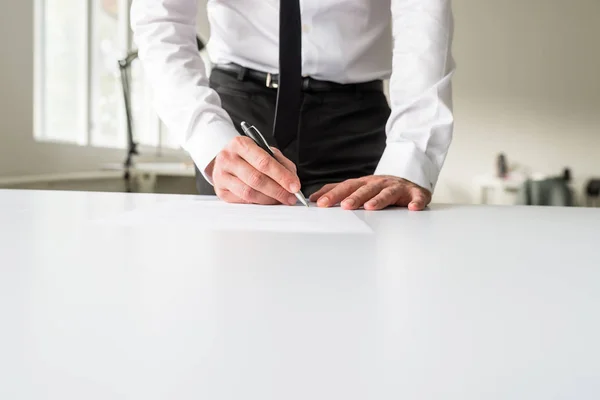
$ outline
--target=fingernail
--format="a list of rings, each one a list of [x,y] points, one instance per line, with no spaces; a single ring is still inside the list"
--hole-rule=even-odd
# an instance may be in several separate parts
[[[293,195],[288,198],[288,203],[291,205],[293,205],[297,203],[297,198]]]
[[[290,191],[294,193],[298,193],[296,192],[300,191],[300,185],[296,183],[294,183],[290,185]]]
[[[318,200],[318,205],[323,206],[327,206],[329,202],[329,199],[326,197],[322,197],[322,198]]]
[[[353,199],[346,199],[345,201],[344,199],[343,205],[349,207],[353,207],[355,204],[355,200]]]
[[[413,202],[409,204],[408,207],[409,208],[420,210],[422,208],[421,205],[421,204]]]
[[[377,202],[376,200],[372,200],[368,202],[367,201],[366,206],[370,208],[372,207],[376,207],[377,206]]]

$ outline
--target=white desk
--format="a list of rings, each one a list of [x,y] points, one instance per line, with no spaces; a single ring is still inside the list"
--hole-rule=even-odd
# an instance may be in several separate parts
[[[195,172],[194,165],[190,163],[178,162],[140,162],[133,165],[130,170],[131,173],[150,174],[160,176],[191,177],[195,177]],[[124,168],[122,164],[107,164],[102,167],[103,170],[116,171],[114,170],[122,171]]]
[[[540,173],[534,173],[529,175],[517,174],[510,175],[506,178],[502,178],[492,175],[480,175],[474,178],[474,182],[480,195],[479,204],[511,205],[515,203],[515,196],[522,188],[527,179],[540,180],[547,179],[548,175]],[[490,202],[490,191],[492,195],[492,199]],[[513,194],[509,197],[507,194]]]
[[[193,163],[175,162],[137,162],[130,169],[131,179],[135,180],[141,192],[152,193],[156,187],[157,178],[162,176],[171,177],[186,177],[195,178],[195,169]],[[108,164],[101,166],[104,171],[124,171],[124,166],[121,164]]]
[[[596,209],[462,206],[434,206],[428,211],[414,214],[402,209],[371,213],[357,212],[375,231],[368,235],[329,235],[223,232],[203,232],[185,227],[101,227],[88,221],[178,196],[59,192],[0,191],[0,399],[21,400],[141,399],[148,400],[367,400],[600,399],[600,274],[599,239],[600,211]]]
[[[490,192],[492,192],[492,202],[499,204],[506,204],[505,193],[517,193],[521,188],[527,178],[521,176],[513,178],[504,179],[490,175],[482,175],[475,178],[474,182],[477,187],[480,194],[480,204],[490,204]],[[515,202],[512,201],[510,204]]]

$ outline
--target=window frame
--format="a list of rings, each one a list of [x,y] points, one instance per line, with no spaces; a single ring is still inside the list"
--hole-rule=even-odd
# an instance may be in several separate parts
[[[80,68],[83,77],[78,96],[83,103],[82,112],[80,116],[77,131],[73,136],[72,140],[64,140],[51,137],[45,132],[46,99],[46,78],[45,74],[47,61],[44,34],[46,30],[46,23],[47,0],[34,0],[34,129],[33,136],[35,141],[44,143],[61,143],[96,148],[123,149],[127,147],[126,140],[121,143],[99,144],[93,139],[94,131],[92,127],[93,66],[94,26],[94,0],[82,0],[85,14],[83,34],[78,45],[82,47],[85,56],[80,64],[75,68]],[[163,146],[165,131],[157,114],[149,111],[144,113],[150,120],[146,126],[150,131],[149,136],[154,138],[155,145],[141,144],[140,138],[137,134],[134,120],[134,140],[139,143],[138,147],[145,152],[156,152],[156,154],[180,154],[182,150]],[[118,18],[117,44],[120,52],[124,58],[133,49],[133,33],[129,24],[131,0],[117,0]],[[122,137],[126,137],[127,123],[124,109],[120,108],[121,113],[117,116],[118,120],[118,128],[123,133]],[[144,104],[151,104],[150,99],[143,98]]]

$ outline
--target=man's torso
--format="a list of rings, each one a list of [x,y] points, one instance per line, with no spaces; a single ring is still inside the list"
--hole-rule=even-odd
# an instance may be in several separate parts
[[[317,79],[342,83],[355,83],[387,78],[391,70],[392,42],[391,29],[390,0],[300,0],[302,15],[302,43],[303,75]],[[254,69],[266,72],[277,73],[278,65],[279,0],[208,0],[208,15],[211,27],[211,37],[208,48],[212,62],[218,64],[232,62]]]

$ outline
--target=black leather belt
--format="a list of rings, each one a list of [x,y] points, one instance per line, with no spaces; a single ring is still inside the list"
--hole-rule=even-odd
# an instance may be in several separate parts
[[[343,84],[327,81],[317,80],[306,76],[303,80],[303,90],[309,92],[346,91],[383,91],[383,82],[379,80],[361,83],[351,84]],[[217,64],[213,68],[224,72],[235,77],[239,80],[251,80],[259,82],[269,88],[278,89],[278,75],[263,72],[243,67],[237,64],[229,63],[231,64]]]

